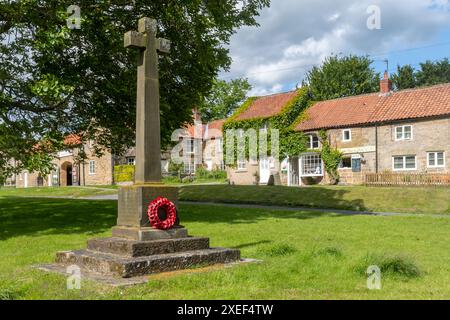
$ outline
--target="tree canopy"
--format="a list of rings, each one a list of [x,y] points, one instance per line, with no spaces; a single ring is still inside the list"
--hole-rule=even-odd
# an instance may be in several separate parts
[[[172,41],[172,52],[160,60],[161,125],[163,143],[168,143],[171,132],[183,123],[191,120],[192,107],[200,104],[202,97],[208,94],[219,71],[228,69],[232,60],[226,47],[234,31],[243,26],[256,26],[255,17],[262,8],[269,5],[270,0],[194,0],[190,1],[106,0],[87,0],[80,2],[81,12],[81,29],[67,28],[67,8],[74,3],[70,0],[25,0],[0,2],[0,169],[4,173],[9,159],[14,158],[22,165],[48,162],[38,152],[49,151],[42,148],[32,148],[40,141],[54,141],[57,145],[67,133],[82,133],[84,139],[95,139],[98,145],[106,147],[118,152],[133,144],[135,125],[136,52],[123,48],[123,34],[130,30],[137,30],[137,20],[145,15],[159,20],[158,35]]]
[[[368,57],[351,55],[342,57],[337,55],[326,58],[322,65],[314,68],[306,74],[306,83],[310,88],[314,100],[325,100],[343,97],[375,92],[379,90],[380,75],[371,67],[372,62]]]
[[[417,84],[415,73],[414,69],[410,65],[407,65],[403,66],[397,66],[397,72],[391,75],[391,79],[395,88],[395,89],[399,90],[411,88],[414,88]]]
[[[223,80],[216,80],[213,85],[211,92],[207,95],[199,106],[199,111],[201,112],[202,118],[205,122],[222,119],[223,119],[229,116],[243,103],[246,98],[248,91],[252,88],[247,79],[235,79],[228,82]]]
[[[443,83],[450,83],[450,62],[448,58],[443,59],[435,62],[431,61],[427,61],[420,64],[420,68],[416,70],[410,65],[398,66],[396,73],[392,75],[393,84],[397,90],[426,86],[436,85]]]

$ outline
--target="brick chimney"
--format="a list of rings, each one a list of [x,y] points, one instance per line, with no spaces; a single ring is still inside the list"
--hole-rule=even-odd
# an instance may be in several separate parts
[[[382,95],[386,95],[392,92],[392,82],[389,78],[388,72],[386,71],[385,71],[383,79],[380,82],[380,92]]]

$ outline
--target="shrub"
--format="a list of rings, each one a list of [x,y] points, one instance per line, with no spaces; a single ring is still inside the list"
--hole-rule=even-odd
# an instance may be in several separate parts
[[[227,178],[227,172],[222,170],[216,169],[209,171],[204,167],[200,167],[196,169],[196,171],[195,175],[197,179],[208,180],[223,180]]]
[[[130,165],[119,165],[114,167],[114,180],[116,183],[134,181],[135,167],[136,166]]]

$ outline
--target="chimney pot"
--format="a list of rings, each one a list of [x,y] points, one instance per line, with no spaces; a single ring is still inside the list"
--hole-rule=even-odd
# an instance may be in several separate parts
[[[384,95],[385,95],[389,94],[392,90],[392,82],[389,78],[389,76],[388,71],[385,71],[383,79],[380,82],[380,93]]]

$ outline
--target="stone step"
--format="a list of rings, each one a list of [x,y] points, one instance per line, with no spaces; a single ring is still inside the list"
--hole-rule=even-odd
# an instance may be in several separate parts
[[[213,248],[205,249],[141,257],[123,257],[111,254],[96,252],[85,250],[58,252],[56,262],[65,265],[76,265],[83,269],[108,275],[126,278],[170,271],[186,269],[193,267],[235,262],[240,259],[240,251],[235,249]]]
[[[186,238],[165,240],[141,241],[137,241],[119,238],[112,238],[92,239],[87,241],[87,249],[91,251],[95,251],[103,253],[107,253],[130,257],[138,257],[172,253],[205,249],[209,249],[209,238],[197,237],[190,237]]]

